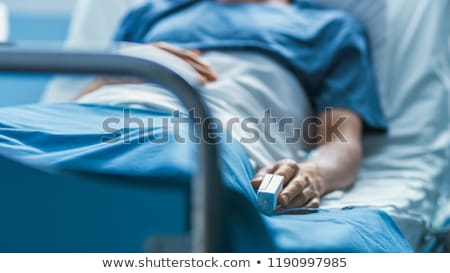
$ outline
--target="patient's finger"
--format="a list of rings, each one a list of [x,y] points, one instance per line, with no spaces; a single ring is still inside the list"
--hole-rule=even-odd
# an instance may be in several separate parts
[[[165,46],[164,45],[162,49],[164,49],[177,56],[183,59],[196,69],[198,73],[199,72],[203,73],[206,78],[211,81],[213,81],[217,80],[217,77],[215,73],[209,65],[202,61],[199,57],[201,54],[199,50],[189,50],[171,49],[169,45],[169,47]]]
[[[211,67],[199,59],[198,55],[192,52],[188,51],[169,51],[169,52],[178,57],[182,59],[194,68],[200,75],[204,79],[201,79],[203,83],[212,82],[217,80],[217,75]]]
[[[185,60],[185,61],[189,61],[203,66],[208,66],[204,63],[203,63],[199,57],[200,55],[200,51],[198,50],[185,50],[175,47],[175,46],[164,43],[159,43],[155,45],[157,46],[157,47],[177,56]]]
[[[308,204],[306,204],[305,208],[319,208],[320,206],[320,199],[317,197],[313,198]]]
[[[293,160],[284,160],[277,163],[278,168],[274,171],[274,175],[279,175],[284,177],[284,183],[285,185],[291,182],[289,181],[296,176],[299,170],[299,165]]]
[[[208,66],[204,64],[200,64],[195,62],[191,62],[190,60],[186,60],[198,73],[210,82],[215,81],[217,80],[217,76],[213,70]]]
[[[266,167],[259,170],[255,176],[255,178],[257,177],[262,179],[265,175],[269,174],[273,174],[274,170],[275,172],[276,166],[277,165],[273,165],[273,166]]]
[[[216,74],[214,70],[213,70],[209,67],[207,67],[206,72],[204,75],[208,80],[209,82],[213,82],[218,80],[217,74]]]
[[[286,207],[287,208],[302,208],[306,207],[315,196],[314,192],[308,187],[299,195],[291,201],[289,203]]]
[[[195,51],[186,51],[180,53],[182,58],[186,61],[190,63],[192,65],[196,67],[198,67],[211,73],[215,75],[215,73],[211,67],[211,66],[206,63],[199,57],[201,55],[196,55],[200,53],[195,53]]]
[[[256,189],[259,188],[259,187],[263,180],[265,175],[269,174],[273,174],[276,165],[275,165],[260,169],[251,181],[252,186]]]
[[[188,61],[186,61],[197,73],[200,79],[201,84],[203,85],[209,82],[214,81],[210,79],[212,78],[211,77],[208,71],[207,71],[203,68],[199,66]]]
[[[284,189],[281,193],[278,199],[279,203],[284,207],[287,208],[300,207],[304,205],[309,200],[314,197],[314,193],[310,188],[307,180],[300,176],[298,176],[289,183]]]
[[[191,50],[192,53],[198,57],[202,56],[201,55],[201,51],[196,49],[197,50]]]
[[[175,54],[177,54],[183,50],[174,45],[163,42],[159,42],[157,43],[151,44],[161,49],[169,52]]]
[[[218,78],[216,74],[212,68],[207,64],[202,61],[199,57],[202,53],[198,50],[184,50],[172,45],[165,43],[156,43],[155,46],[172,54],[182,59],[189,64],[199,73],[201,77],[200,79],[203,85],[204,83],[216,81]]]

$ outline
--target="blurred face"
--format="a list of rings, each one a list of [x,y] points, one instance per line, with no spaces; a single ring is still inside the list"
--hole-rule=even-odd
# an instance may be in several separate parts
[[[291,0],[217,0],[218,2],[227,3],[251,3],[249,2],[258,3],[272,3],[285,4],[289,4]]]

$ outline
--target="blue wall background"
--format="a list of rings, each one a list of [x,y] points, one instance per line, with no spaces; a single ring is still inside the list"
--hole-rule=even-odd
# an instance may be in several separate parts
[[[62,44],[66,37],[70,19],[70,13],[66,10],[59,12],[52,11],[48,12],[43,11],[35,12],[29,9],[22,9],[18,7],[10,10],[10,41],[16,44],[26,46],[31,46],[34,44],[43,45],[49,40],[54,47]],[[38,102],[42,93],[52,76],[20,75],[0,74],[0,107],[4,106],[33,103]]]
[[[55,13],[70,13],[70,12],[74,5],[77,0],[0,0],[5,3],[13,10],[18,11],[16,10],[24,11],[39,12],[48,13],[52,12]],[[94,0],[97,1],[103,1],[101,0]]]

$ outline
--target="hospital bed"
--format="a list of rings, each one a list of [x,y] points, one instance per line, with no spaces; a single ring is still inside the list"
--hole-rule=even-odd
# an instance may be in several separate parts
[[[446,45],[448,22],[445,17],[449,10],[448,1],[419,1],[413,6],[410,1],[394,1],[388,5],[388,19],[386,24],[391,27],[389,37],[402,37],[402,42],[394,39],[387,41],[388,46],[384,54],[387,59],[392,60],[389,73],[377,67],[379,76],[387,86],[381,88],[384,107],[391,129],[388,136],[367,136],[365,143],[365,158],[357,184],[351,191],[332,194],[324,199],[324,208],[339,215],[344,207],[367,206],[382,209],[393,219],[417,252],[425,245],[430,225],[439,209],[436,205],[438,199],[446,200],[443,193],[448,192],[448,155],[449,145],[448,114],[449,66]],[[219,239],[227,238],[223,229],[234,217],[247,218],[246,223],[264,226],[249,203],[238,194],[221,195],[215,194],[215,190],[224,190],[217,178],[221,177],[217,161],[211,159],[218,158],[214,146],[205,145],[199,166],[200,178],[195,184],[201,189],[192,194],[193,199],[199,198],[189,206],[180,205],[193,209],[195,217],[185,225],[194,229],[193,240],[177,239],[178,245],[189,245],[190,240],[194,251],[225,251],[231,248]],[[43,54],[15,55],[10,52],[0,63],[8,70],[62,72],[132,73],[153,80],[165,72],[173,77],[165,84],[184,83],[183,79],[155,64],[144,63],[148,72],[148,65],[155,66],[149,73],[137,70],[138,65],[130,67],[113,65],[115,61],[139,62],[139,60],[117,60],[118,56],[102,55],[47,55]],[[108,182],[87,182],[94,178],[66,177],[29,169],[20,164],[3,160],[2,169],[10,179],[27,182],[32,186],[31,181],[41,179],[42,183],[52,185],[51,190],[68,198],[59,204],[74,214],[77,210],[71,202],[76,203],[70,192],[76,191],[76,185],[82,185],[88,193],[100,191],[101,185],[111,187]],[[261,238],[274,237],[273,230],[244,228],[238,237],[248,243],[246,247],[230,247],[234,250],[285,251],[290,249],[261,243]],[[83,17],[92,18],[101,1],[81,1],[73,27],[69,44],[83,43],[77,33],[81,28]],[[232,212],[224,213],[224,207],[210,207],[202,205],[212,196],[234,201],[219,202],[233,205],[233,210],[239,210],[240,214],[236,216]],[[182,96],[184,101],[201,109],[202,105],[200,100],[192,101],[193,90],[185,83],[182,88],[173,87],[179,96],[191,91],[189,96]],[[107,205],[114,207],[113,203],[98,204],[87,196],[86,201],[95,213],[113,212]],[[51,94],[72,80],[65,78],[52,83],[46,95],[61,98],[61,92]],[[174,243],[171,239],[165,240],[152,240],[152,246],[158,245],[160,250]],[[126,9],[121,8],[117,15],[107,17],[117,21],[104,24],[114,26]],[[82,61],[84,57],[89,59],[100,57],[109,66],[100,66],[98,62]],[[423,108],[432,110],[420,119],[416,119]],[[44,212],[55,208],[34,203]],[[122,7],[136,4],[131,1],[118,1]],[[415,37],[424,35],[428,38],[409,43]],[[133,191],[125,186],[110,190]],[[422,65],[413,67],[415,58],[420,59]],[[301,216],[313,222],[314,215]],[[69,217],[57,214],[63,222]],[[405,17],[397,16],[401,8]],[[136,179],[136,185],[142,185],[141,179]],[[63,180],[63,185],[51,183]],[[343,250],[330,247],[328,251]],[[346,213],[359,213],[349,209]],[[108,30],[100,32],[108,36]],[[21,186],[15,192],[20,195]],[[185,193],[186,185],[180,187]],[[69,251],[77,248],[68,246]],[[44,62],[46,66],[35,64]],[[2,199],[12,201],[10,197]],[[434,18],[427,21],[423,18]],[[208,229],[212,232],[201,232]],[[48,60],[58,60],[53,63]],[[11,230],[17,225],[11,225]]]

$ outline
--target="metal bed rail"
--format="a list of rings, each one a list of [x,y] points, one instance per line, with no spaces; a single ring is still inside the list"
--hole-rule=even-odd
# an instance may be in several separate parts
[[[180,99],[187,109],[195,109],[198,118],[203,121],[199,124],[193,124],[195,130],[201,133],[202,139],[199,148],[198,169],[191,185],[191,251],[196,252],[225,252],[230,250],[227,245],[226,232],[227,214],[223,209],[227,191],[222,182],[218,157],[218,148],[209,137],[214,131],[207,106],[205,105],[195,87],[180,75],[166,67],[156,62],[122,55],[57,51],[36,51],[12,49],[0,49],[0,71],[19,73],[50,73],[73,74],[95,74],[138,77],[144,80],[165,86],[169,90]]]

